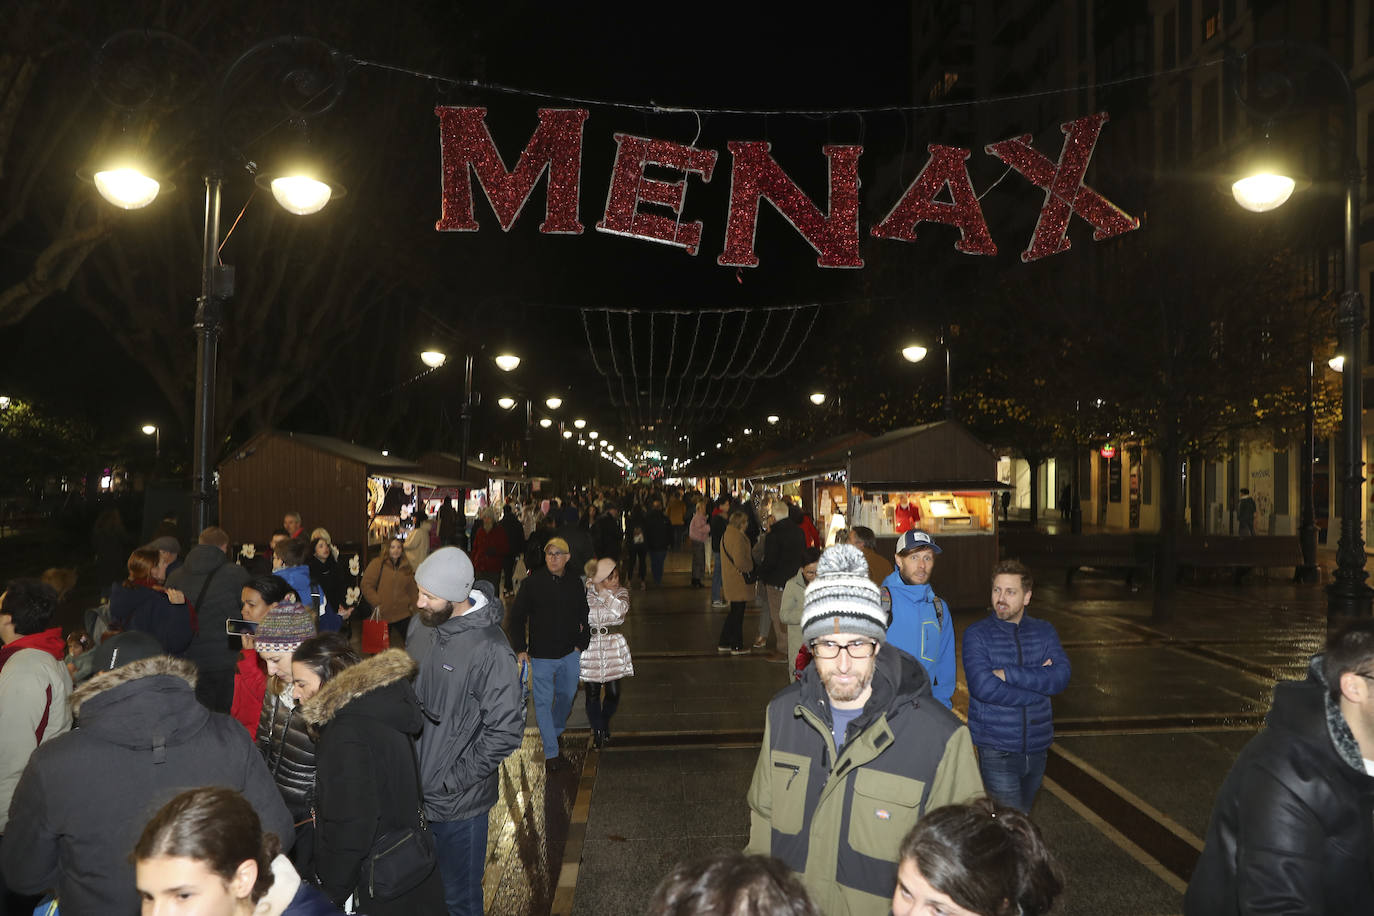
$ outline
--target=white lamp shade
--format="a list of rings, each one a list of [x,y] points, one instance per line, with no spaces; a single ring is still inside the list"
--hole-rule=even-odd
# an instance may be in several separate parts
[[[822,405],[826,399],[826,395],[820,392],[816,392],[809,395],[810,402],[817,406]]]
[[[583,429],[587,424],[585,419],[579,418],[575,419],[573,424],[575,428],[579,429]]]
[[[568,430],[564,430],[562,434],[563,438],[567,439],[571,439],[572,435],[573,435],[572,431]]]
[[[1333,370],[1339,373],[1343,371],[1345,359],[1345,355],[1338,355],[1331,358],[1328,362],[1329,367]]]
[[[442,352],[431,350],[425,350],[420,355],[421,361],[427,366],[431,368],[438,368],[444,365],[446,361],[446,355]]]
[[[1239,179],[1232,184],[1232,193],[1237,203],[1244,208],[1253,212],[1265,212],[1279,207],[1290,198],[1296,186],[1295,180],[1288,176],[1266,172]]]
[[[917,345],[910,345],[902,349],[901,354],[907,361],[915,363],[923,359],[927,354],[927,348]]]
[[[769,424],[777,424],[780,420],[779,416],[775,415],[769,415],[766,419]]]
[[[297,175],[277,177],[271,180],[270,185],[273,196],[282,207],[292,213],[299,215],[308,215],[318,212],[330,201],[333,191],[330,185],[306,176]]]
[[[552,410],[557,410],[562,404],[562,399],[558,397],[548,397],[545,402],[547,407]]]
[[[498,399],[498,405],[503,409],[509,410],[515,406],[516,402],[514,398],[508,397],[502,397]]]
[[[96,172],[92,177],[97,190],[105,200],[118,207],[128,210],[138,209],[148,206],[157,196],[161,186],[158,181],[133,168],[124,167]]]
[[[151,436],[157,432],[157,426],[153,424],[146,424],[141,427],[141,431],[146,435]]]
[[[552,426],[552,420],[548,418],[541,418],[539,421],[539,425],[543,428],[547,429]]]
[[[519,366],[521,361],[519,357],[508,353],[503,353],[494,358],[495,365],[503,371],[509,372],[514,370]]]

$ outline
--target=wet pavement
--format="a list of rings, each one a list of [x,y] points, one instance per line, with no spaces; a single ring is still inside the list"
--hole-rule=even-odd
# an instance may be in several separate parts
[[[1182,893],[1201,846],[1214,794],[1239,750],[1261,725],[1276,680],[1301,677],[1325,633],[1325,593],[1321,587],[1260,578],[1180,586],[1170,622],[1151,622],[1151,592],[1087,573],[1066,587],[1053,580],[1036,586],[1030,612],[1054,622],[1074,667],[1070,686],[1055,702],[1057,734],[1043,787],[1032,813],[1068,874],[1068,889],[1057,912],[1068,914],[1161,914],[1181,912]],[[609,748],[591,751],[580,691],[565,739],[573,768],[546,776],[532,714],[523,747],[502,766],[501,797],[492,814],[484,899],[493,914],[641,914],[661,877],[679,860],[745,845],[748,826],[745,793],[761,738],[763,709],[771,695],[785,683],[787,665],[768,662],[761,653],[735,658],[716,654],[716,639],[725,611],[709,607],[709,590],[689,589],[686,554],[670,554],[664,587],[631,591],[632,610],[625,627],[637,674],[625,682]],[[962,715],[968,705],[961,674],[954,706]],[[959,635],[979,613],[955,613]],[[758,608],[746,614],[745,634],[756,633]]]

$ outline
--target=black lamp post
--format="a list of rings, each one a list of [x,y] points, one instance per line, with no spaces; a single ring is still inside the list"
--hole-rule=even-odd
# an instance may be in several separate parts
[[[1362,168],[1359,160],[1356,97],[1347,73],[1333,56],[1320,46],[1284,41],[1257,42],[1249,51],[1234,58],[1236,94],[1245,107],[1263,117],[1278,117],[1288,112],[1297,96],[1291,80],[1284,74],[1275,75],[1285,86],[1274,94],[1286,99],[1278,111],[1257,110],[1241,92],[1246,57],[1256,51],[1274,49],[1311,58],[1338,77],[1343,92],[1345,141],[1343,145],[1344,221],[1344,283],[1338,309],[1338,338],[1346,358],[1343,374],[1342,442],[1345,468],[1342,492],[1341,529],[1334,581],[1328,589],[1328,626],[1333,627],[1350,618],[1371,616],[1371,590],[1365,582],[1367,575],[1362,526],[1363,354],[1362,338],[1365,316],[1359,285],[1358,210]],[[1274,170],[1238,180],[1232,189],[1238,203],[1256,212],[1272,209],[1284,203],[1297,185],[1293,178]]]
[[[119,32],[107,39],[96,54],[94,72],[95,89],[130,120],[150,109],[172,110],[190,103],[205,86],[210,88],[210,102],[201,109],[209,149],[204,175],[206,191],[200,272],[201,284],[193,326],[196,337],[196,392],[193,445],[192,522],[195,532],[207,527],[214,493],[213,476],[217,346],[223,323],[223,305],[233,294],[233,269],[219,264],[221,192],[229,150],[223,130],[231,95],[250,68],[271,65],[280,87],[275,96],[288,115],[281,123],[298,127],[332,109],[344,92],[348,57],[313,38],[283,35],[257,43],[237,57],[217,80],[201,53],[179,37],[165,32],[138,29]],[[136,209],[150,204],[168,183],[158,180],[132,158],[132,150],[120,149],[116,158],[92,168],[90,176],[103,198],[124,209]],[[283,208],[299,215],[315,213],[346,190],[309,173],[275,177],[258,171],[257,164],[233,149],[243,168],[269,189]],[[150,62],[166,67],[165,86],[147,78]],[[180,71],[188,71],[194,79],[180,79]],[[178,90],[188,93],[183,98],[172,98]]]

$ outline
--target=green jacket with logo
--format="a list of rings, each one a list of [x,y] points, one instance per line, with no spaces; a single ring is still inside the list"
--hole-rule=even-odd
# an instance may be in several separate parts
[[[925,811],[981,796],[984,792],[968,728],[932,696],[929,680],[921,664],[905,652],[885,643],[876,656],[871,695],[860,716],[849,725],[842,748],[834,747],[830,703],[814,665],[808,666],[801,681],[784,688],[768,705],[764,739],[747,798],[751,811],[750,839],[746,852],[776,856],[800,875],[819,910],[830,916],[886,916],[895,887],[900,842]]]

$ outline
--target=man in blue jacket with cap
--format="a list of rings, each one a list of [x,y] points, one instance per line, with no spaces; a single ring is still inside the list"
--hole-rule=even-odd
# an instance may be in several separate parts
[[[898,538],[895,557],[896,569],[881,583],[881,600],[891,619],[886,639],[890,644],[905,651],[920,661],[931,679],[933,696],[947,708],[951,708],[956,679],[955,641],[952,617],[946,603],[935,595],[929,583],[937,554],[942,552],[928,533],[912,528]]]

